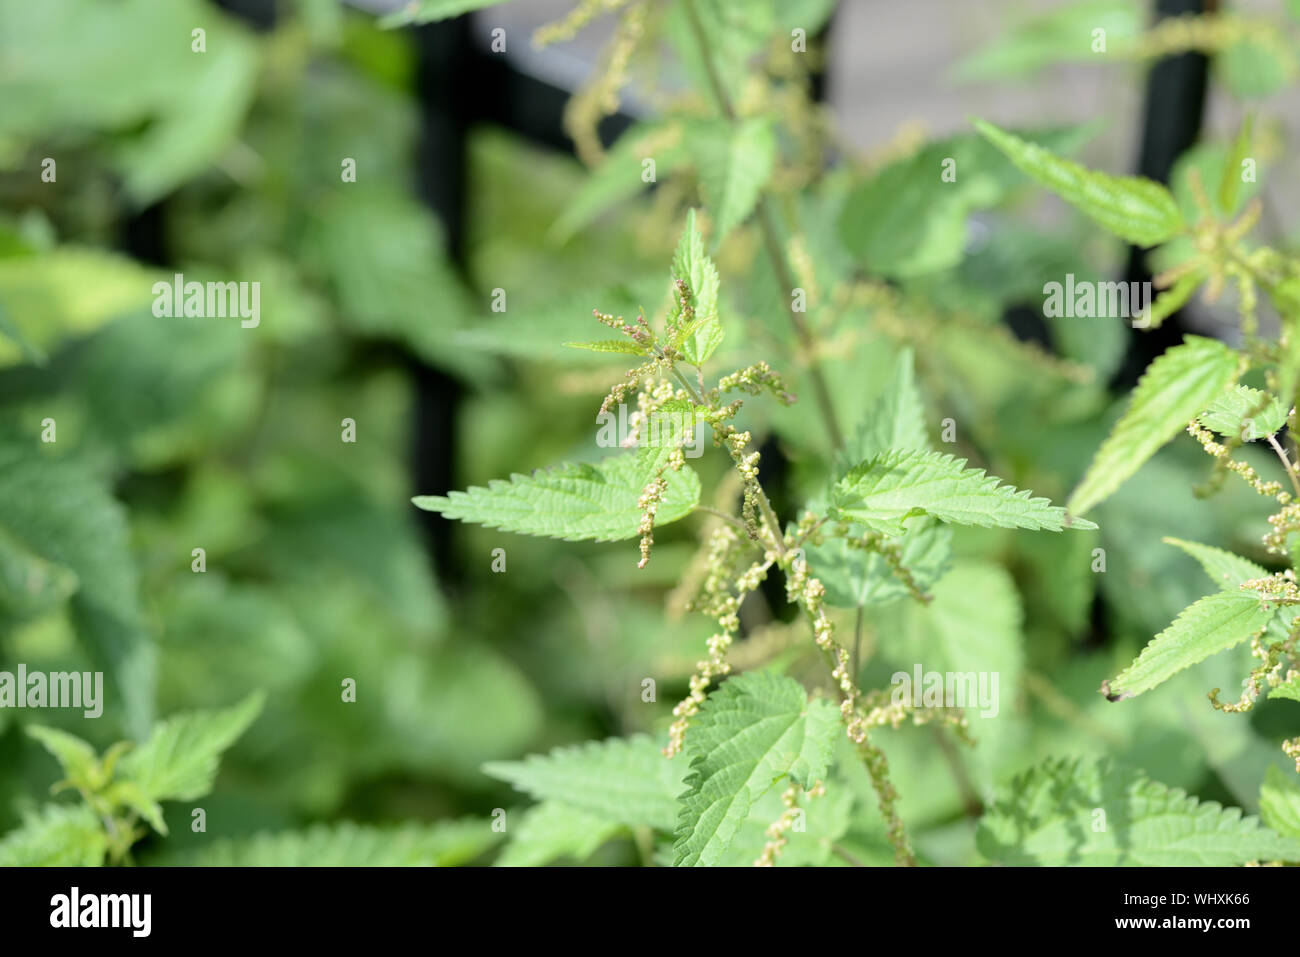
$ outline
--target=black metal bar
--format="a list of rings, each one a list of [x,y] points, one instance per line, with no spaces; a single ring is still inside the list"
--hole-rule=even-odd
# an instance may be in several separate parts
[[[1201,131],[1207,88],[1209,61],[1205,53],[1187,52],[1159,60],[1151,70],[1147,81],[1138,174],[1168,184],[1175,160],[1197,142]],[[1129,349],[1111,384],[1117,388],[1130,388],[1153,359],[1181,341],[1185,330],[1180,313],[1174,313],[1155,329],[1131,329]],[[1208,12],[1215,4],[1211,0],[1156,0],[1155,20],[1183,15]],[[1152,275],[1145,262],[1146,251],[1130,246],[1125,278],[1129,282],[1150,282]]]
[[[473,35],[471,19],[466,16],[413,28],[418,67],[416,89],[421,119],[420,139],[417,149],[417,192],[444,224],[449,259],[465,275],[468,174],[466,155],[469,132],[476,123],[496,123],[535,143],[569,153],[574,148],[563,128],[563,114],[570,92],[520,71],[507,56],[491,52]],[[465,394],[461,383],[444,371],[412,358],[411,369],[416,388],[412,443],[414,489],[420,494],[443,494],[458,485],[454,462],[458,441],[458,413]],[[420,512],[421,525],[442,581],[452,584],[464,576],[453,552],[454,523],[433,512]],[[603,141],[610,144],[634,121],[630,115],[620,112],[603,120],[598,130]]]
[[[417,58],[416,94],[421,122],[417,148],[417,193],[443,223],[448,258],[464,277],[466,264],[467,135],[482,101],[468,16],[416,27],[412,32]],[[412,444],[413,489],[419,494],[444,494],[455,485],[454,459],[458,442],[458,411],[464,395],[462,385],[446,372],[412,356],[409,367],[415,384]],[[454,559],[452,545],[453,524],[434,512],[419,512],[419,521],[441,580],[449,583],[462,579],[461,564]]]

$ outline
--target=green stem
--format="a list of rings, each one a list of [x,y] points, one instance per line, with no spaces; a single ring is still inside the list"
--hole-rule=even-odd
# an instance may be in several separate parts
[[[648,827],[638,827],[633,830],[634,840],[642,865],[646,867],[654,866],[653,849],[653,835]]]
[[[843,438],[835,413],[830,390],[817,359],[814,338],[801,314],[795,311],[791,302],[788,314],[804,355],[818,404],[833,447],[837,449],[843,446]],[[733,126],[737,120],[736,112],[712,57],[707,35],[693,0],[683,0],[683,5],[701,56],[711,90],[723,115]],[[764,246],[779,285],[787,290],[796,289],[796,283],[780,247],[780,239],[767,197],[760,195],[757,206],[757,218],[764,240]]]
[[[935,738],[948,764],[964,806],[967,817],[978,818],[983,814],[984,806],[970,779],[960,755],[954,747],[941,726],[931,725]]]
[[[787,553],[779,521],[761,484],[756,483],[755,488],[760,508],[773,541],[773,546],[779,556],[784,559]],[[716,411],[715,406],[705,402],[701,394],[682,374],[675,364],[670,362],[670,371],[696,404]]]
[[[831,843],[831,851],[854,867],[861,867],[866,866],[862,861],[842,846],[836,843]]]
[[[797,548],[801,546],[829,520],[823,517],[795,540],[794,545]]]
[[[747,531],[744,524],[737,518],[719,509],[703,505],[696,505],[696,510],[705,512],[723,520],[739,530],[743,533]]]
[[[1295,469],[1286,452],[1278,442],[1275,435],[1268,435],[1267,440],[1282,463],[1296,495],[1296,499],[1300,501],[1300,481],[1297,477]]]
[[[1089,716],[1044,676],[1036,672],[1030,671],[1024,674],[1024,684],[1029,693],[1040,701],[1049,711],[1088,734],[1093,735],[1111,747],[1117,749],[1125,745],[1124,739],[1094,720]]]
[[[864,606],[859,605],[856,610],[854,634],[854,641],[852,657],[853,679],[856,685],[860,672],[860,657],[864,620]]]
[[[701,406],[712,408],[704,400],[701,394],[681,373],[676,366],[670,362],[670,370],[672,374],[682,386],[695,404]],[[664,358],[661,352],[659,357]]]

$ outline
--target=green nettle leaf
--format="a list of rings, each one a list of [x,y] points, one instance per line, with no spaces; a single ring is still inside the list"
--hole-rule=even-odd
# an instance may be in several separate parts
[[[1147,179],[1135,177],[1119,177],[1088,169],[982,120],[974,120],[975,127],[1024,172],[1065,199],[1112,233],[1136,245],[1153,246],[1167,241],[1184,230],[1185,225],[1175,198],[1165,186]]]
[[[1211,402],[1200,418],[1201,424],[1222,435],[1239,437],[1244,441],[1252,441],[1272,435],[1285,424],[1288,411],[1277,398],[1266,393],[1243,385],[1238,385]]]
[[[674,172],[684,165],[687,155],[684,145],[684,127],[679,122],[639,123],[623,133],[601,162],[586,179],[578,192],[569,202],[551,229],[549,239],[562,244],[607,209],[644,191],[649,184],[643,177],[646,160],[653,159],[655,180]]]
[[[192,800],[209,793],[217,775],[220,755],[237,740],[262,711],[264,696],[257,692],[232,708],[214,711],[200,711],[174,716],[160,723],[146,740],[123,757],[118,766],[118,777],[123,781],[134,783],[143,799],[156,802],[166,800]]]
[[[60,0],[27,10],[7,10],[0,54],[7,67],[3,79],[6,114],[0,121],[6,141],[39,142],[52,130],[100,131],[112,137],[95,143],[95,158],[108,158],[121,176],[126,194],[139,208],[158,199],[202,173],[235,143],[255,91],[262,47],[231,19],[198,0],[174,0],[163,5],[145,0],[123,0],[110,6],[79,0]],[[195,56],[188,41],[171,43],[201,21],[206,33],[206,53]],[[137,64],[128,77],[119,67],[124,61]],[[22,53],[40,48],[40,58]],[[111,49],[102,41],[112,35]]]
[[[73,785],[94,790],[103,782],[98,781],[99,759],[93,747],[83,739],[57,729],[41,725],[27,725],[26,732],[41,744],[58,762],[67,781]]]
[[[1286,87],[1294,77],[1297,69],[1296,59],[1286,43],[1279,37],[1270,36],[1266,37],[1245,36],[1221,51],[1215,58],[1215,64],[1225,84],[1232,93],[1241,98],[1262,98],[1271,96]]]
[[[1266,825],[1278,833],[1294,838],[1300,838],[1300,786],[1293,775],[1284,772],[1274,765],[1270,765],[1267,769],[1259,800],[1260,815]]]
[[[960,264],[970,239],[967,221],[972,212],[997,204],[1023,180],[1013,165],[977,134],[963,134],[929,144],[911,156],[891,162],[855,187],[845,202],[837,225],[844,247],[875,273],[898,279],[920,276]],[[1085,129],[1073,128],[1032,134],[1042,144],[1063,153],[1073,150],[1088,136]]]
[[[1077,0],[998,33],[998,40],[959,62],[955,70],[957,77],[964,80],[980,80],[1024,78],[1047,66],[1069,62],[1094,61],[1107,55],[1093,49],[1094,30],[1104,30],[1110,53],[1119,52],[1130,42],[1139,38],[1144,28],[1143,9],[1131,0]]]
[[[323,198],[305,225],[302,243],[304,267],[330,292],[342,325],[362,336],[389,338],[403,342],[419,355],[461,377],[474,375],[491,366],[457,348],[458,335],[477,308],[446,258],[441,225],[430,211],[410,203],[400,192],[377,185],[362,191],[340,191]],[[594,327],[590,321],[592,302],[572,316],[577,333],[554,337],[552,346],[565,339],[585,338]],[[438,321],[428,321],[429,303],[438,303]],[[496,329],[496,323],[483,320],[484,332]]]
[[[495,862],[493,866],[541,866],[560,859],[582,862],[623,828],[621,824],[575,808],[558,801],[545,801],[525,811],[521,820],[511,826],[509,843]]]
[[[927,605],[915,603],[895,605],[873,620],[882,637],[882,647],[890,661],[921,662],[927,671],[966,673],[990,672],[998,676],[998,686],[990,686],[995,696],[988,703],[970,699],[964,703],[973,716],[987,707],[1002,712],[1016,696],[1024,669],[1023,610],[1016,584],[1006,569],[997,564],[966,559],[956,562],[951,572],[935,585],[932,602]],[[912,690],[918,698],[924,694],[923,686]]]
[[[41,255],[0,259],[0,307],[13,342],[0,340],[0,367],[26,361],[44,362],[47,354],[55,351],[68,340],[91,333],[113,319],[149,309],[154,274],[130,259],[93,249],[65,246]]]
[[[412,24],[421,24],[440,21],[499,4],[506,0],[410,0],[405,6],[379,20],[379,27],[384,28],[400,27]]]
[[[1113,493],[1155,453],[1232,384],[1237,376],[1238,356],[1232,349],[1215,340],[1188,335],[1183,343],[1169,350],[1152,362],[1133,391],[1128,407],[1098,451],[1084,477],[1067,502],[1071,514],[1082,515]]]
[[[732,229],[743,222],[755,208],[762,190],[771,175],[776,156],[776,136],[772,123],[768,118],[755,117],[730,125],[709,121],[692,125],[687,141],[693,146],[703,197],[714,219],[713,245],[715,249]]]
[[[1214,802],[1202,802],[1180,790],[1149,780],[1142,772],[1117,769],[1105,760],[1053,760],[1027,771],[999,790],[995,803],[982,817],[975,836],[978,850],[991,861],[1007,865],[1152,866],[1230,866],[1256,861],[1300,861],[1300,840],[1276,833],[1236,808],[1225,808]]]
[[[491,819],[467,818],[428,824],[408,824],[397,826],[367,826],[348,823],[315,826],[304,831],[267,834],[241,839],[221,839],[191,854],[177,856],[174,863],[191,866],[242,867],[388,867],[455,866],[473,861],[500,840],[502,834],[493,831]]]
[[[60,605],[75,593],[79,584],[76,574],[65,566],[45,560],[17,539],[0,527],[0,618],[15,622],[23,622],[36,618]]]
[[[853,466],[890,450],[927,450],[931,448],[925,427],[926,419],[924,403],[915,378],[913,352],[905,348],[898,354],[891,377],[868,411],[858,431],[837,454],[832,472],[836,480],[844,476]]]
[[[258,47],[241,33],[224,29],[208,39],[212,50],[198,59],[201,64],[188,83],[179,84],[158,115],[135,140],[126,140],[118,150],[118,164],[123,173],[125,189],[140,207],[157,201],[216,162],[237,139],[255,94],[260,60]]]
[[[554,801],[595,817],[629,827],[648,826],[661,831],[672,831],[677,814],[677,801],[687,769],[686,761],[666,759],[654,740],[644,734],[625,739],[617,738],[558,748],[545,755],[532,755],[521,761],[493,761],[482,766],[485,774],[507,782],[540,801]]]
[[[1058,531],[1067,528],[1094,529],[1094,523],[1068,516],[1066,510],[1042,498],[1033,498],[1031,492],[1000,484],[999,480],[978,469],[966,468],[966,461],[936,451],[894,450],[877,456],[851,469],[833,488],[833,507],[838,514],[880,531],[898,534],[908,517],[927,514],[946,522],[985,527],[1009,527]]]
[[[647,355],[646,349],[631,339],[610,339],[606,340],[579,342],[564,342],[565,347],[597,352],[636,355]]]
[[[1263,567],[1249,560],[1222,549],[1214,547],[1165,536],[1164,542],[1178,547],[1197,561],[1217,587],[1224,589],[1235,589],[1241,582],[1265,577],[1269,574]]]
[[[675,866],[707,866],[717,864],[748,817],[754,803],[787,776],[805,790],[826,777],[840,718],[837,706],[825,699],[809,699],[802,686],[792,678],[764,672],[750,672],[727,680],[709,696],[687,734],[686,749],[692,760],[686,782],[687,790],[681,797],[674,842]]]
[[[706,254],[702,236],[695,226],[695,211],[691,210],[688,214],[685,228],[674,255],[671,279],[685,281],[689,289],[689,305],[693,312],[692,318],[687,322],[680,296],[675,288],[668,314],[668,324],[680,324],[681,334],[678,341],[673,343],[692,364],[700,365],[707,360],[722,340],[724,333],[718,314],[719,277],[713,262]]]
[[[129,808],[135,811],[160,834],[166,835],[168,831],[161,805],[150,798],[135,781],[115,781],[104,793],[104,797],[115,806]]]
[[[96,867],[102,865],[107,852],[107,840],[100,821],[88,805],[82,804],[68,806],[48,804],[37,814],[26,817],[22,825],[0,839],[0,867]]]
[[[1217,653],[1233,647],[1267,626],[1276,612],[1276,607],[1262,602],[1254,592],[1224,591],[1204,597],[1182,611],[1170,626],[1152,639],[1130,666],[1114,679],[1104,683],[1102,690],[1111,700],[1132,697],[1156,687],[1175,674]]]
[[[527,475],[515,474],[508,480],[492,480],[487,487],[475,486],[443,496],[419,496],[411,499],[417,507],[457,519],[517,533],[575,541],[583,540],[614,541],[637,536],[643,510],[637,502],[668,454],[668,448],[633,450],[596,464],[567,463]],[[700,481],[688,465],[677,472],[664,471],[668,484],[656,516],[656,526],[666,525],[689,514],[700,498]]]
[[[106,696],[125,705],[127,728],[134,734],[144,734],[151,722],[156,652],[142,618],[137,595],[137,580],[129,542],[125,513],[94,474],[73,462],[33,453],[36,440],[14,441],[0,437],[0,527],[6,540],[20,544],[24,551],[74,574],[79,584],[69,599],[70,620],[96,669],[104,671]]]
[[[835,456],[831,477],[838,482],[854,465],[891,450],[930,450],[924,403],[915,379],[913,351],[903,348],[896,357],[892,374],[869,409],[858,431]],[[879,553],[852,547],[842,538],[828,537],[821,545],[806,546],[809,559],[826,589],[828,603],[845,608],[887,604],[910,595],[908,588]],[[925,519],[910,523],[894,543],[901,548],[901,559],[919,588],[926,591],[946,572],[952,559],[951,529],[939,523]]]

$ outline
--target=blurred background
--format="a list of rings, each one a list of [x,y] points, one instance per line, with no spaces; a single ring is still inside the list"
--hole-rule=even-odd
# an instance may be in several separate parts
[[[142,862],[183,853],[187,842],[328,821],[471,821],[527,801],[480,767],[576,741],[662,729],[711,630],[703,616],[683,615],[673,587],[698,545],[693,521],[663,531],[649,569],[637,573],[634,545],[561,544],[452,523],[409,505],[412,494],[438,494],[564,460],[598,460],[594,410],[621,366],[560,348],[565,339],[592,338],[590,312],[657,302],[693,185],[665,185],[577,221],[572,209],[590,175],[565,125],[566,101],[596,70],[615,21],[601,18],[568,42],[535,49],[533,31],[565,15],[569,0],[519,0],[437,23],[380,28],[380,17],[406,5],[370,0],[0,0],[0,570],[42,568],[38,592],[0,591],[0,667],[103,669],[111,697],[98,723],[42,713],[102,747],[176,711],[230,704],[257,688],[268,692],[266,711],[225,759],[205,835],[190,834],[187,807],[173,806],[172,837],[143,844]],[[1218,9],[1213,0],[1055,3],[1044,0],[843,0],[814,35],[809,102],[834,132],[827,152],[840,183],[808,200],[814,252],[827,263],[844,194],[934,140],[968,132],[971,114],[1008,126],[1078,128],[1082,162],[1181,184],[1190,149],[1198,163],[1220,160],[1247,106],[1263,111],[1265,236],[1286,248],[1300,219],[1295,62],[1249,49],[1101,64],[1061,55],[1063,24],[1107,22],[1115,39],[1139,34],[1163,16]],[[997,781],[1041,754],[1092,751],[1123,755],[1163,781],[1248,807],[1277,750],[1270,706],[1225,728],[1185,702],[1237,681],[1235,659],[1115,710],[1096,695],[1097,684],[1204,590],[1192,561],[1159,542],[1170,533],[1260,554],[1261,504],[1233,485],[1209,508],[1190,492],[1206,471],[1196,448],[1165,452],[1098,513],[1098,535],[1040,536],[960,531],[955,552],[983,569],[966,582],[1005,592],[1007,613],[988,626],[1007,639],[1015,702],[1008,730],[973,765],[976,782]],[[845,421],[855,422],[901,341],[915,346],[935,415],[957,417],[963,453],[1017,485],[1063,501],[1118,411],[1113,397],[1185,330],[1225,331],[1233,303],[1196,303],[1145,339],[1121,325],[1050,327],[1040,313],[1043,276],[1150,277],[1152,266],[1021,181],[1003,202],[962,219],[964,261],[924,276],[881,274],[910,304],[862,337],[840,340],[833,377]],[[969,794],[906,742],[890,754],[926,859],[960,863],[971,859]],[[778,507],[787,518],[825,474],[819,433],[791,412],[755,418]],[[151,284],[179,272],[188,279],[261,282],[261,324],[154,318]],[[0,834],[45,797],[58,769],[20,730],[28,715],[0,710]],[[597,130],[606,147],[690,84],[671,47],[634,78]],[[747,640],[780,650],[790,642],[778,588],[745,609]],[[865,797],[849,843],[862,858],[890,859]],[[754,268],[756,244],[742,234],[720,257],[724,278]],[[479,828],[448,861],[493,860],[495,837]],[[1231,3],[1242,16],[1285,21],[1283,2]],[[631,838],[611,840],[596,861],[636,861]],[[738,341],[739,351],[776,344],[775,365],[794,349],[774,335]],[[742,281],[732,289],[736,312],[765,321]],[[1090,573],[1088,555],[1100,544],[1111,558],[1107,575]],[[944,327],[945,309],[971,312],[967,326]],[[641,701],[644,676],[658,678],[659,702]],[[356,679],[357,703],[340,703],[340,681]],[[193,28],[206,30],[206,54],[191,54]],[[45,419],[57,422],[57,442],[39,441]],[[193,548],[205,549],[206,572],[191,571]],[[880,642],[904,626],[881,616]],[[505,314],[492,312],[494,290],[506,291]],[[708,490],[724,470],[700,466]]]

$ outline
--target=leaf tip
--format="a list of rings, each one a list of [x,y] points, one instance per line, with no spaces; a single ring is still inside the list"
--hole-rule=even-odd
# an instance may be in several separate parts
[[[1101,683],[1100,692],[1111,702],[1117,702],[1135,696],[1130,692],[1125,691],[1113,692],[1111,689],[1111,683],[1110,679],[1106,679]]]

